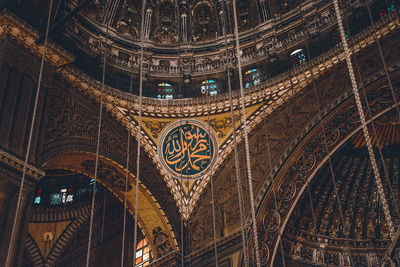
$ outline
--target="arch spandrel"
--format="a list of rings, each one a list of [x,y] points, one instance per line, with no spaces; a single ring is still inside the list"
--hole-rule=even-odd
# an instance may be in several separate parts
[[[309,85],[303,89],[302,93],[297,95],[290,101],[267,116],[266,123],[260,121],[249,134],[250,152],[256,206],[260,209],[261,202],[265,200],[267,192],[271,190],[269,177],[270,169],[265,137],[267,127],[271,151],[272,167],[272,172],[274,176],[283,169],[293,170],[297,163],[297,158],[302,155],[297,149],[300,143],[310,139],[316,141],[317,137],[311,137],[309,133],[319,121],[318,112],[312,85]],[[217,217],[222,215],[225,221],[217,221],[217,228],[222,232],[233,232],[238,230],[240,226],[240,221],[237,199],[233,194],[231,199],[225,197],[224,191],[237,192],[235,179],[234,160],[232,153],[227,156],[226,164],[217,170],[214,176],[214,190],[216,198]],[[327,114],[342,104],[350,95],[349,82],[346,64],[340,64],[315,80],[319,99],[323,114]],[[212,229],[206,227],[207,221],[202,218],[211,216],[207,211],[211,197],[209,184],[199,200],[193,212],[192,221],[198,228],[196,235],[203,237],[201,241],[196,240],[198,246],[212,244]],[[369,77],[364,80],[365,85],[373,84],[379,87],[386,81],[381,78],[385,75],[378,61],[374,64],[368,64],[372,58],[379,58],[378,52],[375,48],[371,47],[360,53],[358,58],[360,66],[365,66],[361,70],[363,77]],[[243,143],[239,142],[239,159],[244,195],[248,197],[244,149]],[[307,153],[299,160],[299,164],[303,164],[303,171],[315,165],[313,154]],[[285,192],[299,191],[298,187],[293,191],[293,183],[286,183],[282,190],[276,185],[275,190]],[[398,69],[399,54],[393,54],[394,58],[390,59],[393,69]],[[335,129],[327,128],[332,139],[338,134]],[[250,203],[248,198],[244,198],[245,210],[250,210]],[[390,46],[390,41],[382,42],[382,46]],[[292,174],[290,175],[303,176],[303,173]],[[295,196],[287,196],[289,200]],[[217,213],[223,211],[223,215]],[[273,195],[269,195],[269,200]]]

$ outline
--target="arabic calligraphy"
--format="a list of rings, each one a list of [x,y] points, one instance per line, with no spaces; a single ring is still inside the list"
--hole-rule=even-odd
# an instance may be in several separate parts
[[[177,178],[181,177],[185,179],[192,179],[197,178],[206,173],[216,157],[216,140],[212,133],[210,136],[206,126],[197,121],[192,120],[188,121],[177,122],[172,125],[165,131],[160,139],[159,146],[159,153],[161,161],[170,174]]]

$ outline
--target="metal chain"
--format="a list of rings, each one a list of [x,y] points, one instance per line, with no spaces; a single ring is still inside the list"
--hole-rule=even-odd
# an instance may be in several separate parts
[[[366,104],[367,114],[371,119],[370,123],[371,123],[373,134],[377,137],[377,132],[374,120],[373,121],[372,113],[370,108],[365,86],[362,77],[358,61],[357,56],[355,52],[354,45],[352,45],[351,48],[354,55],[354,62],[357,74],[359,78],[359,83],[364,100]],[[400,216],[400,212],[398,204],[398,198],[394,191],[389,177],[389,173],[386,165],[381,147],[378,145],[377,147],[382,164],[384,172],[384,176],[388,184],[390,195],[394,204],[395,211],[399,217]],[[349,26],[347,20],[345,19],[346,28],[349,30]],[[389,83],[391,80],[390,76],[386,75]],[[395,98],[394,100],[397,107],[397,101]],[[375,39],[376,43],[379,39]],[[374,30],[377,30],[376,25]],[[398,120],[399,116],[395,119]],[[376,36],[376,32],[375,34],[374,36]],[[384,62],[384,58],[383,59]]]
[[[226,56],[225,54],[225,59],[226,73],[228,81],[228,90],[230,110],[231,115],[232,133],[234,149],[235,172],[238,196],[240,219],[241,226],[242,246],[244,263],[245,267],[249,266],[248,265],[248,257],[246,247],[245,222],[244,216],[243,205],[242,189],[240,171],[238,151],[237,142],[236,125],[235,120],[233,103],[232,96],[232,90],[230,72],[231,72],[230,67],[230,61],[228,55],[227,29],[226,24],[227,17],[225,13],[225,7],[224,0],[222,0],[222,5],[224,13],[224,18],[223,22],[224,26],[225,50]]]
[[[15,249],[15,244],[17,240],[16,233],[17,235],[17,227],[18,223],[19,215],[21,209],[23,190],[24,185],[25,181],[31,145],[36,118],[37,109],[40,92],[43,73],[44,63],[45,57],[47,50],[48,36],[51,18],[52,7],[53,5],[53,0],[50,0],[48,18],[47,23],[44,43],[43,48],[43,53],[41,58],[41,62],[35,100],[30,128],[30,131],[28,139],[27,148],[25,156],[25,160],[23,166],[23,172],[19,188],[17,204],[15,212],[8,250],[5,265],[6,267],[10,267],[13,265],[13,261]]]
[[[106,28],[106,32],[105,43],[103,47],[103,61],[102,80],[102,84],[100,96],[99,118],[98,127],[96,146],[95,168],[94,173],[94,179],[92,193],[91,210],[90,217],[89,230],[88,245],[86,261],[86,267],[89,267],[90,263],[91,245],[93,229],[94,212],[95,200],[97,181],[98,168],[99,156],[100,143],[101,131],[102,118],[103,104],[103,96],[105,88],[105,74],[107,58],[108,48],[108,43],[109,23],[107,22]]]
[[[123,230],[121,260],[121,267],[123,267],[124,263],[125,245],[126,226],[127,212],[127,202],[128,182],[129,172],[130,152],[131,132],[128,126],[127,133],[127,150],[126,163],[125,184],[124,206]],[[133,90],[133,80],[134,64],[132,64],[131,66],[130,77],[129,92],[132,96]],[[132,61],[134,55],[133,51],[134,47],[133,45],[134,43],[134,39],[132,34],[132,48],[131,46],[132,52]],[[129,120],[131,117],[132,112],[130,108],[129,107],[128,115]],[[136,257],[136,253],[135,253],[134,257]],[[137,260],[134,258],[134,262]]]
[[[377,45],[381,60],[383,64],[385,73],[388,83],[395,104],[396,112],[397,110],[397,115],[396,119],[398,120],[398,117],[400,117],[400,112],[397,100],[388,69],[382,50],[380,42],[378,39],[376,32],[377,28],[372,16],[369,4],[368,3],[366,4],[371,24],[374,28],[374,34],[373,34],[375,42]],[[395,10],[396,15],[397,14],[397,10]]]
[[[141,21],[140,44],[140,55],[139,76],[140,74],[139,81],[139,105],[138,118],[137,141],[137,148],[136,171],[135,203],[134,218],[134,251],[133,256],[134,266],[136,266],[136,260],[137,240],[138,230],[137,232],[138,224],[138,218],[139,200],[140,168],[140,153],[142,136],[141,132],[142,114],[142,106],[143,84],[143,56],[144,50],[143,46],[144,32],[144,12],[146,4],[146,0],[142,0],[142,7],[141,14],[142,16]]]
[[[211,160],[210,162],[211,164],[209,173],[210,177],[211,197],[212,212],[213,230],[213,237],[215,262],[215,266],[218,267],[218,258],[217,243],[216,222],[215,202],[214,193],[213,168],[213,165]],[[211,136],[210,115],[211,108],[210,101],[210,86],[207,73],[205,75],[206,81],[206,85],[207,108],[207,112],[208,134],[209,150],[210,156],[212,152],[211,149]],[[204,36],[203,43],[203,52],[205,56],[205,38]],[[203,26],[203,32],[205,29],[203,24]]]
[[[384,211],[386,222],[389,230],[390,236],[393,239],[395,236],[395,231],[389,209],[385,194],[383,188],[382,183],[377,165],[370,138],[366,122],[364,113],[359,94],[352,64],[349,50],[347,41],[345,35],[342,19],[338,2],[338,0],[333,0],[335,11],[337,18],[340,34],[342,42],[344,49],[346,60],[351,82],[354,95],[359,114],[364,135],[366,141],[367,147],[375,177],[375,181],[377,185],[378,192],[382,200],[382,207]]]
[[[252,226],[254,238],[254,246],[255,250],[256,262],[257,266],[261,267],[258,239],[256,220],[255,211],[255,207],[253,191],[252,177],[250,157],[249,148],[248,131],[246,114],[245,103],[245,97],[243,85],[242,69],[241,64],[241,54],[239,38],[238,27],[237,13],[236,4],[236,0],[233,0],[234,29],[234,31],[236,42],[236,55],[238,63],[239,85],[240,87],[242,115],[243,121],[243,131],[245,146],[245,150],[247,170],[247,175],[249,186],[249,190],[251,209],[251,218],[253,226]]]
[[[214,192],[213,171],[213,165],[211,161],[210,176],[211,196],[212,211],[213,227],[214,246],[215,262],[215,266],[218,267],[218,254],[217,250],[216,223],[215,203]],[[208,93],[207,97],[208,113],[207,119],[208,125],[208,136],[209,146],[210,156],[212,152],[211,149],[211,136],[210,115],[210,97],[209,92],[210,86],[208,86]],[[207,81],[208,83],[208,79],[206,77]]]
[[[178,86],[179,90],[179,94],[178,98],[182,99],[183,97],[182,86],[183,83],[184,85],[184,76],[183,67],[181,63],[182,62],[180,53],[181,45],[181,35],[180,26],[179,24],[177,28],[178,34],[178,48],[179,46],[178,55],[178,60],[180,74],[182,74],[182,84],[180,82]],[[183,200],[183,191],[180,193],[182,194],[181,203],[181,260],[181,266],[183,267],[184,265],[185,258],[184,251],[184,219],[183,215],[185,211],[185,204]],[[179,99],[179,125],[181,131],[182,126],[182,119],[184,115],[183,112],[183,101]],[[178,2],[179,1],[175,1],[175,7],[178,20],[179,22],[180,16]],[[180,181],[182,187],[183,185],[183,177],[182,170],[181,168],[180,175]],[[183,160],[184,155],[182,153],[181,160]],[[181,135],[181,139],[183,138],[182,134],[182,130],[181,132],[180,130]],[[168,100],[166,100],[167,102],[168,104]],[[190,239],[190,235],[189,238],[187,239]],[[190,249],[189,252],[190,254]]]

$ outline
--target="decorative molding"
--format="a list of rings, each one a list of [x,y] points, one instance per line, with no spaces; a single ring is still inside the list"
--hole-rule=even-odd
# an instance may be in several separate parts
[[[12,155],[1,149],[0,150],[0,161],[14,169],[18,171],[23,172],[24,166],[24,162],[20,159]],[[45,174],[45,172],[34,166],[27,163],[27,167],[26,174],[36,180],[40,180]]]

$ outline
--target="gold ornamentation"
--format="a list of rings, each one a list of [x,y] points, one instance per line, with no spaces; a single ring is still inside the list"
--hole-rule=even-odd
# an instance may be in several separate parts
[[[214,118],[216,119],[210,119],[209,122],[210,126],[218,133],[218,137],[220,138],[224,138],[232,127],[232,118],[229,116],[228,116],[221,119]],[[240,121],[240,115],[235,115],[234,118],[235,122]]]

